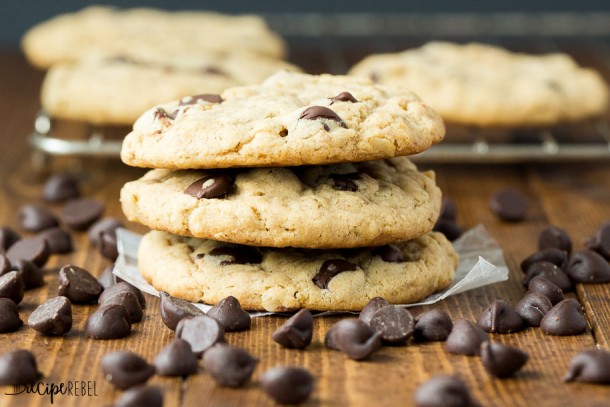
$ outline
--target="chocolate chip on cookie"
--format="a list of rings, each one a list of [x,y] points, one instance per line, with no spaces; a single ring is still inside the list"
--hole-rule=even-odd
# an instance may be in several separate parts
[[[226,174],[212,174],[203,177],[194,182],[187,187],[185,191],[188,194],[199,199],[205,199],[224,198],[229,194],[235,181],[233,176]]]
[[[183,106],[197,104],[203,104],[204,102],[215,103],[222,103],[223,101],[220,95],[216,94],[198,94],[200,95],[187,96],[181,99],[178,106]],[[215,73],[220,71],[216,69]],[[214,69],[212,68],[206,68],[209,69]]]
[[[161,108],[157,108],[154,115],[154,118],[158,120],[161,119],[170,119],[174,120],[177,116],[178,110],[174,110],[172,113],[168,113],[165,109]]]
[[[331,259],[325,261],[321,266],[317,274],[312,279],[315,285],[322,289],[328,289],[328,285],[331,279],[342,272],[349,271],[355,271],[358,266],[346,260],[340,259]]]
[[[258,264],[262,262],[262,254],[254,247],[243,246],[239,247],[223,246],[224,247],[217,247],[211,250],[208,255],[221,257],[225,258],[220,261],[220,265],[243,264]]]
[[[330,98],[331,102],[331,105],[336,102],[348,102],[355,103],[359,102],[352,94],[346,91],[340,93],[336,96]]]
[[[397,246],[393,245],[387,245],[376,248],[373,253],[381,258],[384,262],[388,262],[395,263],[405,262],[406,260],[403,254]]]
[[[354,192],[358,190],[358,185],[354,182],[361,179],[361,175],[357,171],[352,173],[340,174],[332,174],[328,177],[333,181],[333,188],[336,190],[345,191],[349,191]]]
[[[300,119],[314,120],[321,119],[325,119],[332,120],[338,123],[342,128],[347,128],[347,126],[343,120],[332,110],[326,107],[320,106],[311,106],[303,111],[299,118]],[[324,123],[324,129],[329,132],[330,128]]]

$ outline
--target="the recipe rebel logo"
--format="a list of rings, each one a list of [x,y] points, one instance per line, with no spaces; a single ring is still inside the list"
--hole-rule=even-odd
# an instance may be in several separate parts
[[[76,380],[57,383],[40,381],[25,385],[13,385],[13,392],[5,392],[5,395],[14,396],[28,394],[35,394],[41,396],[48,396],[50,399],[50,403],[53,404],[56,396],[89,397],[98,397],[96,381],[84,381]]]

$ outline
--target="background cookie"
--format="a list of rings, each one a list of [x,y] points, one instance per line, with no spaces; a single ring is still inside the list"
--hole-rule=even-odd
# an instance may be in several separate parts
[[[124,213],[129,220],[143,224],[153,229],[168,231],[177,234],[257,246],[323,248],[379,245],[413,238],[431,230],[439,214],[441,193],[435,183],[433,172],[420,173],[407,158],[396,158],[387,160],[311,167],[246,169],[237,171],[184,171],[152,170],[139,180],[127,183],[121,191],[121,201]],[[191,194],[198,194],[205,190],[215,197],[199,199]],[[203,180],[191,190],[184,192],[197,180]]]
[[[306,308],[314,310],[359,311],[374,297],[380,296],[392,303],[405,303],[414,302],[450,285],[459,258],[451,245],[441,233],[433,232],[407,242],[375,249],[355,249],[347,251],[320,251],[289,249],[260,249],[242,246],[229,246],[215,241],[181,237],[153,230],[142,238],[139,250],[138,260],[141,273],[156,289],[166,291],[179,298],[213,304],[230,295],[236,297],[244,308],[251,310],[284,311]],[[341,271],[334,275],[329,270]]]
[[[404,88],[375,86],[370,80],[328,75],[317,76],[281,71],[259,85],[230,88],[224,91],[217,103],[201,103],[182,105],[177,102],[165,104],[149,110],[137,120],[132,131],[125,139],[121,153],[122,159],[127,165],[158,168],[218,168],[240,166],[278,166],[331,163],[370,160],[418,153],[441,141],[444,135],[444,123],[437,113]]]
[[[548,125],[563,121],[576,121],[603,114],[607,110],[608,98],[607,87],[600,75],[591,69],[581,68],[567,54],[530,55],[515,53],[493,46],[473,43],[465,45],[433,42],[419,48],[393,54],[371,55],[351,68],[350,75],[372,77],[381,84],[408,87],[439,112],[447,122],[479,126],[519,126]]]

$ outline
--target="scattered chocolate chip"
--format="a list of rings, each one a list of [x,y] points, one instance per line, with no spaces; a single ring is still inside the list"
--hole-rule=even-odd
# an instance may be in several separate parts
[[[36,308],[31,314],[28,320],[28,325],[38,332],[44,335],[59,336],[69,332],[73,323],[71,301],[67,298],[62,296],[58,296],[48,300]]]
[[[115,304],[122,305],[126,310],[129,316],[130,323],[136,323],[141,321],[143,316],[143,312],[140,304],[138,300],[134,294],[130,291],[120,291],[109,297],[106,297],[102,305],[106,305]]]
[[[107,354],[103,356],[100,363],[105,379],[119,389],[124,390],[133,386],[145,383],[155,372],[155,368],[142,358],[133,352],[127,351],[115,351]]]
[[[101,293],[98,299],[98,303],[101,304],[105,302],[107,298],[110,298],[118,292],[123,291],[130,291],[135,295],[139,302],[141,307],[144,309],[146,304],[145,298],[140,290],[130,284],[126,282],[117,282],[117,283],[109,287]]]
[[[504,188],[492,194],[489,201],[489,205],[492,212],[496,214],[502,220],[515,222],[524,220],[527,215],[527,209],[528,205],[526,196],[519,191],[511,188]]]
[[[455,376],[439,375],[430,379],[418,387],[414,396],[414,402],[417,407],[473,407],[477,405],[472,398],[469,390],[465,383]]]
[[[347,126],[343,120],[332,110],[326,107],[320,106],[311,106],[303,111],[298,119],[314,120],[321,119],[331,120],[337,122],[342,128],[347,128]],[[327,132],[330,128],[324,123],[324,128]]]
[[[514,375],[518,370],[522,368],[529,359],[528,354],[515,347],[508,346],[497,343],[486,341],[481,344],[481,357],[482,363],[488,373],[499,378],[506,378]]]
[[[131,331],[131,325],[129,321],[129,315],[126,309],[122,305],[112,304],[100,306],[94,313],[90,315],[86,322],[85,328],[85,332],[88,337],[95,339],[116,339],[125,337],[129,335]]]
[[[365,324],[369,325],[372,318],[375,313],[380,309],[386,306],[390,305],[384,298],[380,297],[372,298],[362,310],[359,315],[359,319],[365,323]]]
[[[154,386],[141,385],[139,386],[135,386],[123,392],[114,405],[114,407],[163,407],[163,393],[158,387]]]
[[[564,230],[558,227],[554,226],[549,226],[542,231],[539,236],[538,245],[539,249],[541,250],[549,248],[556,248],[566,252],[567,254],[571,253],[572,247],[572,242],[571,238],[568,233]]]
[[[267,395],[277,402],[284,404],[299,404],[305,401],[312,392],[314,384],[314,377],[305,369],[298,367],[282,367],[270,368],[260,376],[259,381],[260,385]]]
[[[203,365],[206,372],[208,372],[217,383],[222,386],[233,387],[241,387],[249,380],[259,360],[252,356],[246,351],[240,348],[224,344],[217,344],[206,351],[203,356]]]
[[[331,106],[333,103],[340,102],[347,102],[356,103],[359,101],[349,92],[345,91],[340,93],[336,96],[330,98],[331,102]]]
[[[24,288],[27,290],[28,289],[36,288],[44,285],[44,271],[33,263],[29,261],[25,260],[19,260],[12,265],[13,270],[19,271],[24,284]]]
[[[220,261],[220,265],[245,264],[260,264],[262,261],[262,256],[259,250],[253,247],[245,246],[241,246],[237,247],[233,246],[221,246],[213,249],[207,254],[211,256],[218,256],[224,258]]]
[[[48,246],[50,254],[70,253],[73,249],[73,245],[71,235],[66,231],[58,227],[52,227],[54,228],[47,229],[41,232],[37,235],[38,238],[45,240]]]
[[[582,352],[573,357],[566,375],[563,381],[570,382],[575,381],[580,382],[604,384],[610,384],[610,352],[600,349],[590,349]]]
[[[502,300],[496,300],[484,310],[477,321],[477,325],[489,333],[510,333],[523,330],[526,326],[522,318],[509,304]]]
[[[599,226],[593,238],[587,241],[586,245],[589,249],[594,251],[598,253],[606,259],[610,261],[610,221],[605,222]]]
[[[19,260],[27,260],[32,262],[38,266],[43,268],[49,257],[50,253],[47,242],[44,240],[39,239],[35,237],[28,237],[18,241],[10,247],[6,254],[6,256],[12,264],[16,263]]]
[[[179,106],[191,105],[196,104],[202,104],[205,102],[217,104],[224,102],[220,95],[216,94],[198,94],[200,95],[188,96],[185,97],[180,100]]]
[[[76,266],[70,265],[66,265],[61,268],[59,274],[59,285],[58,294],[66,297],[75,303],[92,303],[96,301],[103,290],[102,286],[99,283],[88,271]]]
[[[251,323],[251,318],[249,314],[241,308],[239,301],[234,296],[230,296],[223,299],[208,310],[207,315],[208,316],[217,320],[224,328],[225,332],[243,331],[250,329]]]
[[[368,358],[370,355],[381,347],[381,333],[375,331],[359,319],[349,318],[340,321],[331,326],[325,337],[325,346],[331,349],[339,350],[347,355],[350,359],[361,360]]]
[[[117,238],[115,233],[109,232],[100,232],[100,245],[98,246],[100,254],[105,258],[114,261],[118,258],[118,254]]]
[[[18,349],[4,353],[0,357],[0,385],[23,385],[33,383],[43,376],[37,369],[37,365],[34,355],[29,351],[21,349]]]
[[[358,191],[358,186],[355,181],[360,180],[362,176],[357,171],[352,173],[338,174],[330,174],[329,177],[333,183],[333,189],[341,191],[348,191],[353,192]]]
[[[459,320],[454,323],[453,329],[445,341],[445,350],[451,353],[472,356],[480,354],[480,344],[489,340],[487,333],[481,328],[470,321],[466,320]]]
[[[406,261],[405,257],[401,251],[397,246],[389,244],[391,245],[387,245],[378,247],[373,250],[373,255],[379,256],[384,262],[398,263]]]
[[[97,279],[100,284],[103,288],[105,290],[111,286],[118,283],[124,281],[120,279],[120,278],[113,274],[114,264],[112,264],[103,270],[103,271]]]
[[[88,228],[100,218],[106,208],[102,203],[95,200],[83,198],[73,200],[68,201],[61,211],[60,214],[62,220],[69,228],[77,230],[84,230]]]
[[[304,349],[311,344],[313,329],[313,318],[311,312],[306,309],[302,309],[291,317],[272,334],[272,339],[279,344],[287,348]]]
[[[540,324],[542,331],[547,334],[560,336],[575,335],[581,334],[585,332],[587,328],[587,323],[580,304],[575,299],[565,299],[557,304],[545,315]]]
[[[523,280],[523,285],[528,287],[530,280],[537,276],[542,277],[547,279],[564,291],[568,291],[572,289],[572,283],[567,275],[563,270],[552,263],[547,261],[535,262],[529,267]]]
[[[178,324],[183,318],[205,315],[204,312],[189,302],[170,296],[167,292],[161,291],[159,292],[160,298],[160,312],[162,320],[168,328],[175,331]]]
[[[23,325],[23,321],[19,317],[18,307],[16,303],[12,300],[8,298],[0,298],[0,333],[4,333],[13,332],[19,329]]]
[[[55,174],[47,180],[43,188],[42,195],[42,199],[47,202],[53,203],[62,202],[71,199],[80,198],[80,190],[78,182],[75,177],[65,174]]]
[[[198,365],[196,356],[194,355],[188,342],[178,338],[176,338],[163,348],[156,356],[153,363],[156,369],[156,373],[162,376],[186,376],[197,373]]]
[[[10,262],[6,256],[2,254],[0,254],[0,275],[6,274],[8,272],[12,270],[12,266]]]
[[[343,272],[348,271],[354,271],[357,269],[357,265],[350,262],[346,260],[340,259],[331,259],[323,262],[317,274],[313,278],[312,280],[316,286],[322,289],[328,289],[328,285],[331,279],[337,275]]]
[[[443,234],[449,241],[454,241],[462,235],[462,230],[455,221],[447,219],[439,218],[436,222],[433,228],[433,231],[439,232]]]
[[[4,253],[14,244],[22,238],[19,234],[9,227],[4,226],[0,228],[0,253]]]
[[[37,232],[57,226],[58,224],[56,217],[50,210],[43,206],[36,204],[27,204],[20,208],[18,215],[20,224],[23,229],[32,232]]]
[[[441,207],[439,217],[439,219],[449,220],[452,221],[456,221],[457,215],[457,206],[455,201],[451,198],[447,197],[443,197],[441,203]]]
[[[105,217],[97,221],[89,228],[88,232],[88,236],[90,241],[92,245],[99,248],[101,245],[101,237],[102,233],[111,234],[116,242],[116,230],[124,226],[120,221],[114,218],[109,217]]]
[[[535,327],[539,326],[542,319],[553,306],[550,300],[542,294],[538,292],[529,292],[515,305],[515,311],[520,315],[522,319],[526,321],[529,326]]]
[[[414,329],[414,320],[410,312],[404,308],[393,305],[388,305],[375,312],[370,321],[369,325],[371,329],[381,334],[382,341],[387,344],[404,344],[413,335]]]
[[[545,261],[550,262],[554,264],[563,269],[567,263],[568,259],[568,256],[566,252],[560,249],[556,248],[547,248],[534,253],[522,261],[520,266],[522,271],[526,272],[533,263]]]
[[[610,282],[610,265],[606,259],[596,252],[591,250],[581,250],[572,255],[567,266],[567,273],[571,280],[577,283],[587,283],[594,284]]]
[[[563,290],[546,278],[540,276],[536,276],[531,279],[528,285],[528,290],[531,292],[536,292],[541,294],[547,297],[550,301],[552,305],[554,305],[564,299]]]
[[[224,328],[218,321],[205,315],[190,317],[181,319],[177,325],[175,332],[176,337],[188,341],[194,354],[199,357],[208,349],[217,343],[224,341]]]
[[[204,176],[191,184],[186,188],[185,193],[190,195],[198,199],[213,199],[226,197],[231,191],[234,185],[235,179],[232,175],[219,173]]]
[[[157,120],[164,119],[169,119],[174,120],[177,116],[178,110],[173,111],[172,113],[168,113],[165,109],[161,108],[157,108],[154,114],[154,118]]]
[[[10,299],[17,304],[19,304],[23,298],[24,292],[24,284],[21,275],[16,271],[11,271],[1,276],[0,277],[0,298],[6,298]]]
[[[432,341],[445,341],[453,329],[453,323],[449,315],[444,311],[437,309],[433,309],[417,316],[415,320],[414,333],[414,339],[419,342]]]

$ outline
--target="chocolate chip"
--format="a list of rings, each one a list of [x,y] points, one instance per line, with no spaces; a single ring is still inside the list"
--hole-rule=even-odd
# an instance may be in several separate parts
[[[231,191],[235,181],[234,177],[228,174],[218,173],[220,174],[212,174],[204,176],[191,184],[186,188],[185,193],[190,195],[198,199],[213,199],[226,197]]]
[[[511,188],[505,188],[495,192],[490,198],[489,203],[491,211],[497,215],[502,220],[515,222],[524,220],[527,215],[527,199],[525,195],[519,191]]]
[[[63,222],[69,227],[76,230],[84,230],[88,228],[100,218],[106,208],[102,203],[95,200],[84,198],[69,201],[61,210],[60,215]]]
[[[451,198],[447,197],[443,197],[441,203],[441,207],[439,217],[441,219],[452,221],[456,221],[457,213],[457,206],[455,201]]]
[[[116,242],[116,230],[124,226],[120,221],[114,218],[109,217],[105,217],[97,221],[89,228],[88,232],[88,236],[90,241],[92,245],[99,248],[101,245],[101,237],[102,233],[111,234]]]
[[[576,335],[584,333],[587,328],[587,323],[580,304],[575,299],[565,299],[557,304],[545,315],[540,324],[542,331],[547,334],[561,336]]]
[[[124,281],[120,279],[120,278],[113,274],[114,264],[104,269],[103,271],[97,279],[100,284],[103,288],[105,290],[114,285],[118,283]]]
[[[37,369],[37,365],[34,355],[29,351],[21,349],[18,349],[4,353],[0,357],[0,385],[24,385],[33,383],[43,376]]]
[[[66,265],[61,268],[59,274],[59,285],[58,294],[66,297],[75,303],[92,303],[96,301],[103,289],[97,280],[88,271],[76,266],[70,265]]]
[[[381,334],[382,342],[389,344],[404,344],[413,335],[414,329],[414,320],[410,312],[404,308],[393,305],[388,305],[375,312],[370,321],[369,326],[375,331]]]
[[[177,116],[178,110],[173,111],[172,113],[168,113],[165,109],[161,108],[157,108],[154,113],[154,117],[156,120],[165,119],[169,119],[174,120]]]
[[[155,368],[142,358],[133,352],[127,351],[116,351],[103,356],[100,363],[105,379],[119,389],[123,390],[146,382],[155,372]]]
[[[329,177],[333,182],[333,189],[341,191],[347,191],[354,192],[358,190],[358,186],[355,181],[360,180],[362,176],[357,171],[352,173],[338,174],[330,174]]]
[[[19,211],[18,216],[21,227],[25,230],[32,232],[38,232],[58,225],[55,215],[48,209],[40,205],[34,204],[23,205]]]
[[[101,293],[98,299],[98,303],[102,304],[109,298],[116,294],[117,292],[126,291],[132,292],[136,297],[142,308],[144,309],[146,304],[145,298],[140,290],[130,284],[126,282],[117,282],[117,283],[109,287]]]
[[[577,283],[593,283],[593,284],[610,282],[610,265],[606,259],[596,252],[591,250],[581,250],[572,255],[567,266],[567,273],[571,280]]]
[[[208,349],[217,343],[224,341],[224,328],[219,322],[212,318],[205,315],[183,318],[177,325],[175,332],[176,337],[187,341],[191,346],[193,353],[199,357]]]
[[[304,349],[311,344],[313,329],[313,318],[311,312],[306,309],[302,309],[290,318],[275,331],[272,335],[272,339],[279,344],[287,348]]]
[[[262,255],[256,248],[247,246],[241,246],[237,247],[231,246],[223,246],[212,249],[207,255],[223,257],[224,258],[220,261],[220,265],[245,264],[260,264],[262,261]]]
[[[322,289],[328,289],[328,285],[331,279],[342,272],[349,271],[354,271],[358,268],[356,265],[346,260],[340,259],[331,259],[323,262],[317,274],[313,278],[312,280],[316,286]]]
[[[542,277],[547,279],[564,291],[568,291],[572,289],[572,283],[566,273],[561,269],[552,263],[544,261],[533,264],[529,267],[523,280],[523,285],[528,287],[530,280],[537,276]]]
[[[208,372],[217,383],[222,386],[233,387],[239,387],[244,385],[250,378],[259,360],[252,356],[246,351],[240,348],[224,344],[217,344],[206,351],[203,356],[203,365],[206,372]]]
[[[20,273],[22,279],[24,284],[24,289],[30,289],[39,287],[44,285],[44,271],[32,262],[25,260],[19,260],[13,264],[12,263],[12,268]]]
[[[477,325],[482,328],[487,332],[492,333],[510,333],[523,330],[526,326],[522,318],[509,304],[502,300],[496,300],[484,310],[477,321]]]
[[[153,363],[156,369],[156,373],[162,376],[175,376],[173,377],[183,376],[182,377],[197,373],[198,365],[196,356],[194,355],[188,342],[178,338],[176,338],[163,348],[156,356]]]
[[[63,335],[71,330],[73,322],[71,302],[67,297],[59,296],[48,300],[36,308],[31,314],[28,320],[28,325],[38,332],[44,335],[56,336]]]
[[[401,251],[397,246],[393,245],[387,245],[378,247],[373,250],[373,255],[379,256],[385,262],[398,263],[406,261],[405,257]]]
[[[587,247],[603,256],[605,259],[610,260],[610,220],[600,225],[597,230],[593,238],[586,243]]]
[[[220,69],[216,67],[205,67],[203,71],[205,73],[215,75],[226,76],[224,77],[228,76],[225,72]],[[216,96],[217,98],[221,98],[217,95],[206,95],[209,96]],[[220,101],[215,103],[220,103],[221,100],[222,102],[222,99],[220,99]]]
[[[38,266],[43,267],[49,258],[50,252],[47,244],[45,240],[42,240],[35,237],[29,237],[20,240],[13,244],[6,253],[6,256],[12,264],[16,263],[19,260],[27,260],[32,262]]]
[[[129,321],[129,315],[127,311],[122,305],[114,304],[100,306],[87,320],[85,327],[85,332],[88,337],[95,339],[116,339],[125,337],[129,335],[131,331],[131,325]]]
[[[47,229],[41,232],[37,235],[38,238],[45,240],[48,246],[50,254],[68,253],[73,250],[73,245],[71,235],[66,231],[58,227],[52,227],[54,228]]]
[[[536,276],[531,279],[528,285],[528,290],[531,292],[536,292],[541,294],[547,297],[553,305],[554,305],[564,299],[563,290],[546,278],[540,276]]]
[[[22,238],[19,234],[9,227],[4,226],[0,228],[0,254],[4,253],[14,244]]]
[[[451,353],[472,356],[480,354],[480,344],[489,340],[487,333],[481,328],[470,321],[466,320],[459,320],[455,322],[454,326],[445,343],[445,350]]]
[[[417,407],[473,407],[477,405],[472,398],[467,385],[455,376],[439,375],[430,379],[418,387],[414,396],[414,402]]]
[[[548,249],[543,249],[531,255],[522,261],[520,266],[522,271],[526,272],[533,263],[545,261],[550,262],[554,264],[563,269],[567,263],[568,259],[567,253],[561,249],[555,248],[546,248]]]
[[[488,373],[499,378],[506,378],[514,375],[518,370],[522,368],[529,359],[528,354],[515,347],[508,346],[498,343],[486,341],[481,344],[481,357],[482,363]]]
[[[340,102],[346,102],[357,103],[358,101],[352,94],[346,91],[340,93],[336,96],[330,98],[331,102],[331,106],[333,103]]]
[[[515,311],[526,321],[529,326],[535,327],[539,326],[542,319],[553,306],[550,300],[542,294],[537,292],[529,292],[516,304]]]
[[[224,102],[220,95],[216,94],[198,94],[200,95],[189,96],[185,97],[180,100],[179,106],[191,105],[196,104],[204,104],[204,102],[212,103],[216,104]]]
[[[249,314],[241,308],[239,301],[234,296],[230,296],[223,299],[207,311],[208,316],[217,320],[224,328],[225,332],[243,331],[250,329],[251,323],[251,318]]]
[[[359,319],[369,326],[370,321],[375,313],[380,309],[386,306],[390,305],[384,298],[380,297],[372,298],[362,310],[359,315]]]
[[[6,256],[2,254],[0,254],[0,275],[3,275],[7,273],[12,270],[12,266],[10,262]]]
[[[184,318],[205,315],[204,312],[189,302],[170,296],[167,292],[161,291],[159,292],[160,300],[160,312],[162,320],[167,327],[172,330],[175,330],[179,322]]]
[[[118,258],[118,250],[116,234],[109,232],[100,232],[100,245],[98,246],[100,254],[105,258],[114,261]]]
[[[65,174],[55,174],[47,180],[43,188],[42,195],[42,199],[47,202],[53,203],[62,202],[71,199],[80,198],[80,190],[78,182],[75,177]]]
[[[419,342],[434,341],[445,341],[453,329],[453,323],[449,315],[444,311],[437,309],[433,309],[417,316],[415,320],[414,333],[414,339]]]
[[[325,346],[331,349],[339,350],[347,355],[350,359],[357,360],[367,359],[370,355],[381,347],[381,334],[375,331],[359,319],[349,318],[340,321],[331,326],[325,337]]]
[[[122,305],[126,310],[129,316],[130,323],[136,323],[141,321],[143,316],[143,312],[141,306],[136,297],[131,291],[121,291],[116,293],[109,297],[105,297],[105,301],[101,304],[106,305],[115,304]]]
[[[572,242],[571,238],[568,233],[564,230],[558,227],[554,226],[549,226],[542,231],[539,236],[538,245],[539,249],[541,250],[549,248],[556,248],[566,252],[567,254],[571,253],[572,247]]]
[[[158,387],[154,386],[141,385],[139,386],[135,386],[123,392],[114,405],[114,407],[163,407],[163,393]]]
[[[566,375],[563,381],[570,382],[575,381],[580,382],[604,384],[610,384],[610,352],[600,349],[590,349],[582,352],[573,357]]]
[[[462,235],[462,230],[455,221],[441,218],[439,218],[436,222],[433,228],[433,231],[439,232],[443,234],[449,241],[454,241]]]
[[[14,301],[8,298],[0,298],[0,333],[4,333],[13,332],[19,329],[23,325],[23,321],[19,317],[18,307]]]
[[[343,120],[332,110],[326,107],[320,106],[311,106],[303,111],[298,119],[314,120],[321,119],[331,120],[337,122],[342,128],[347,128],[347,126]],[[329,127],[325,124],[323,124],[325,130],[328,131]]]
[[[307,400],[313,389],[314,383],[314,378],[305,368],[284,366],[269,369],[260,376],[259,381],[260,385],[267,395],[277,402],[284,404],[299,404]]]
[[[21,276],[19,272],[15,271],[11,271],[1,276],[0,277],[0,298],[6,298],[10,299],[17,304],[19,304],[23,298],[24,292],[24,284]]]

